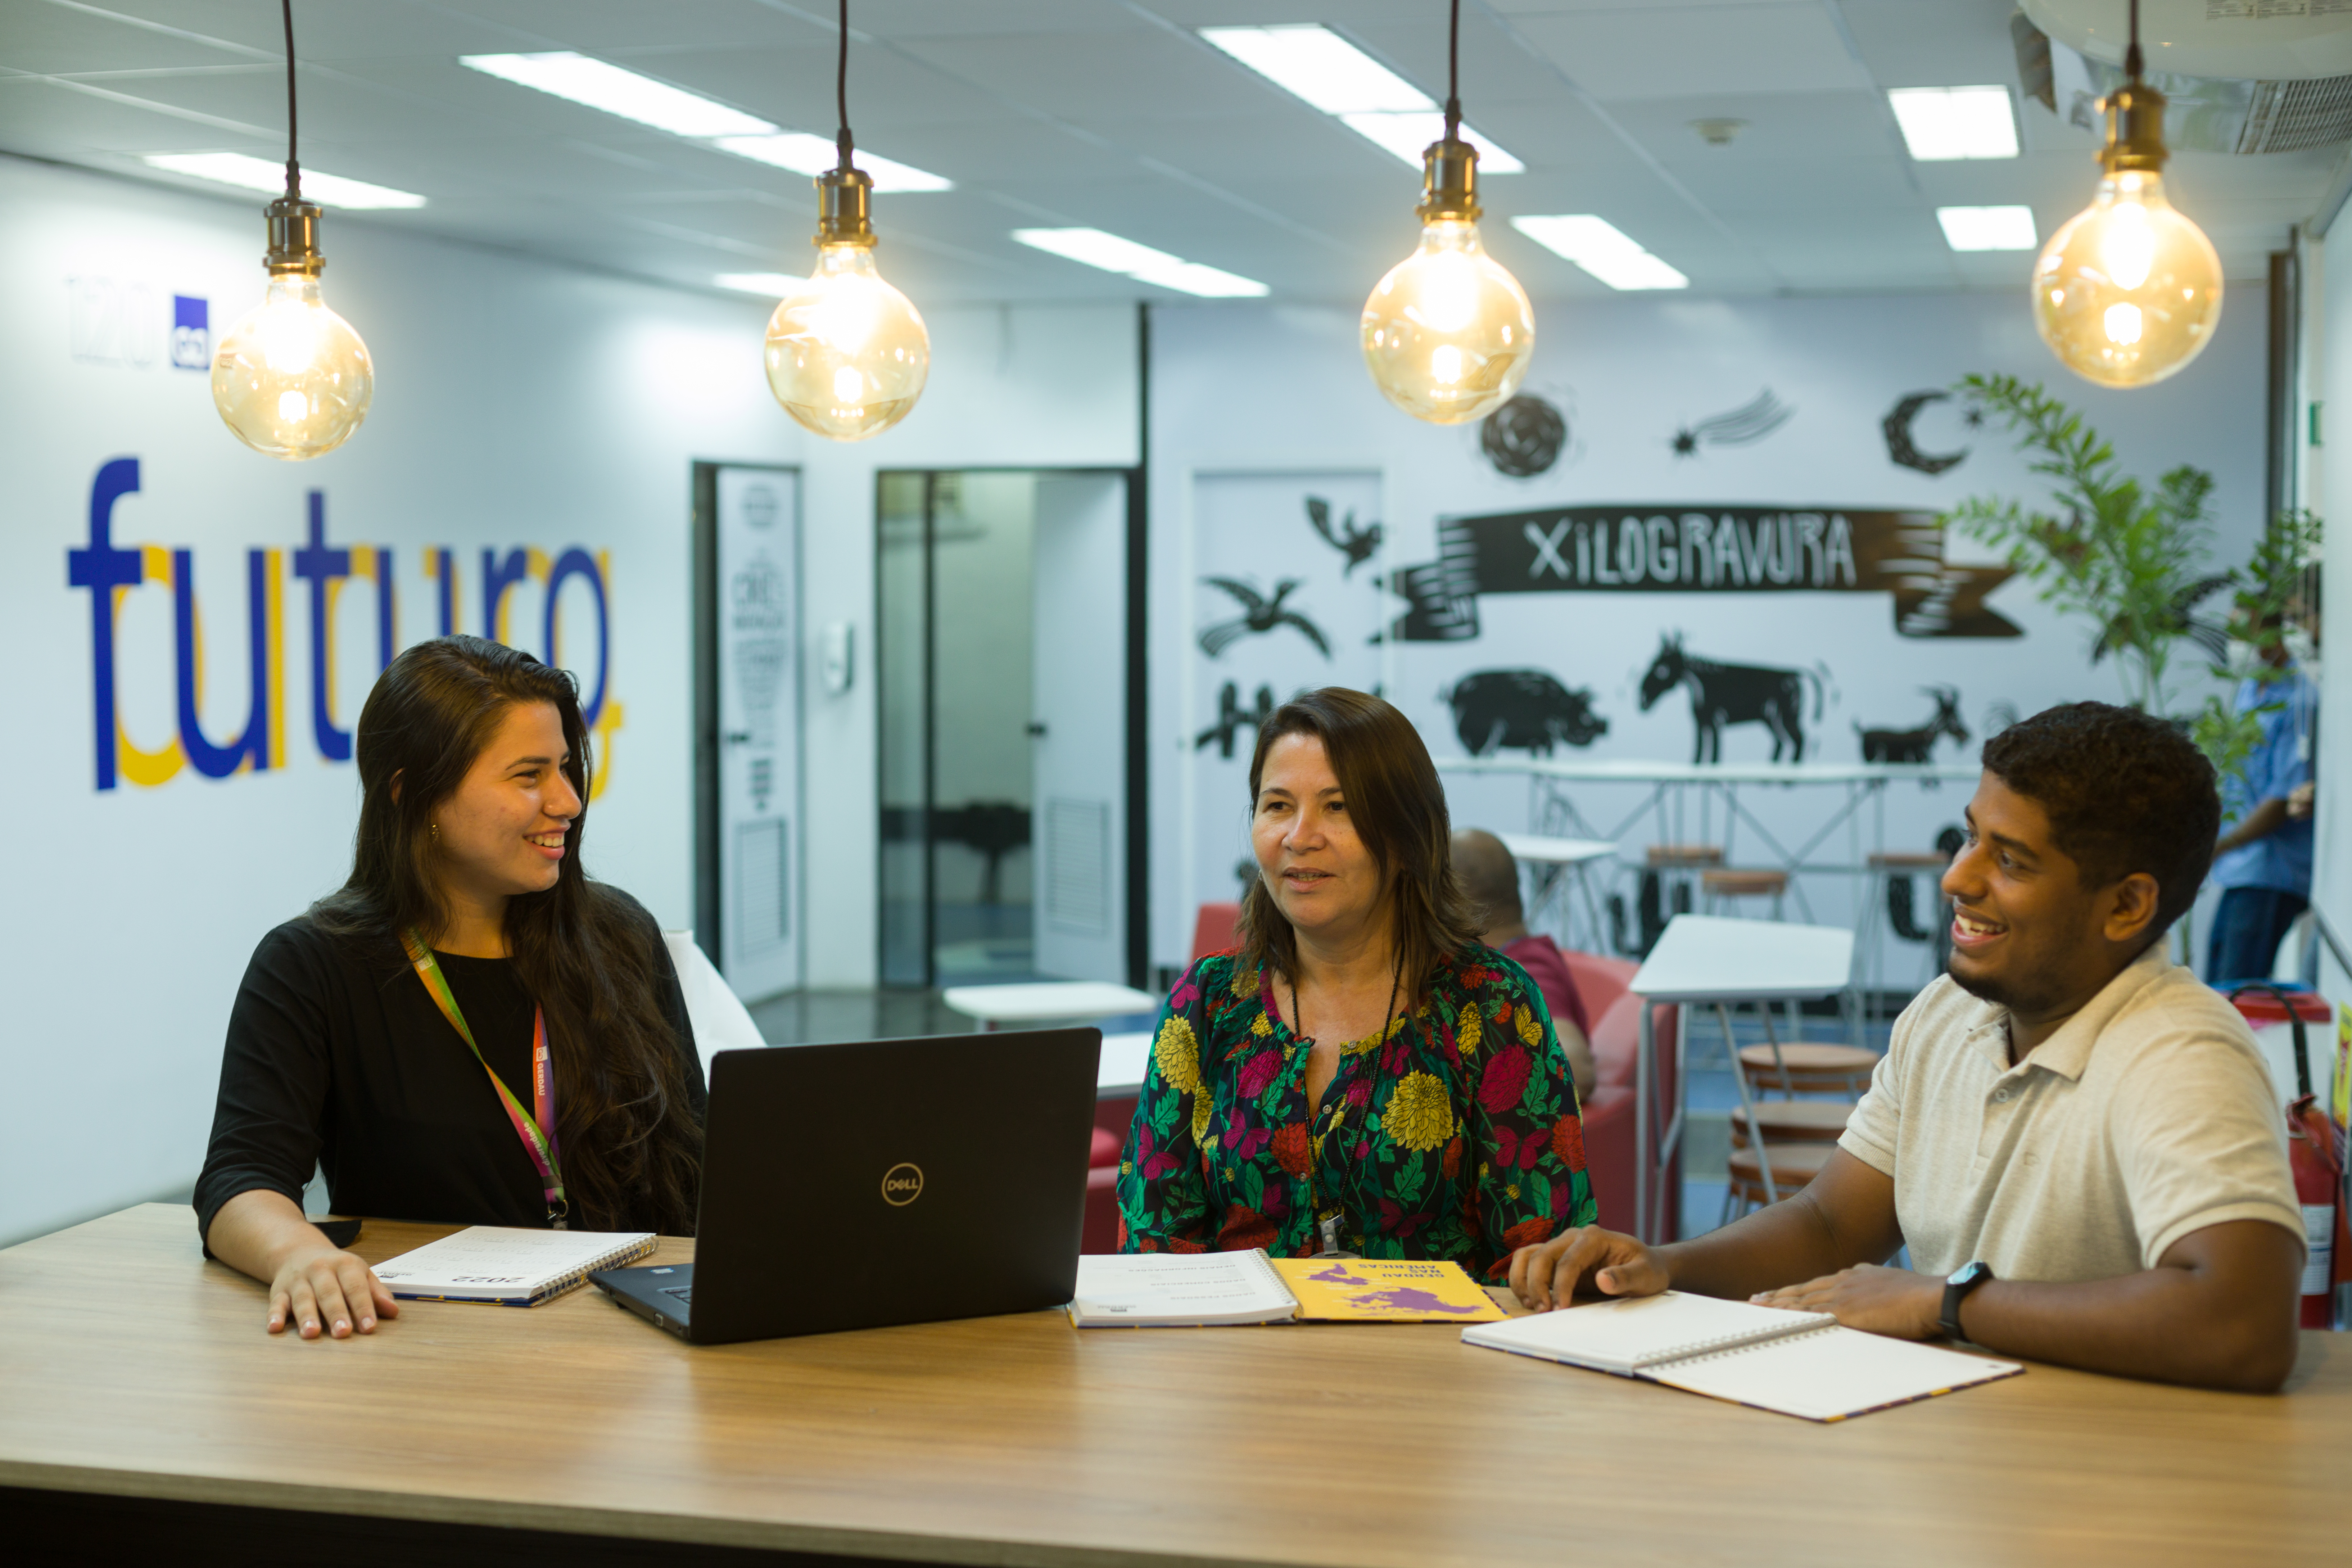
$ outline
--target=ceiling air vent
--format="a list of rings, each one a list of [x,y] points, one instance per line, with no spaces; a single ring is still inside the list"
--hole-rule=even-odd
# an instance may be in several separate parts
[[[2165,138],[2169,147],[2243,154],[2294,152],[2352,142],[2352,75],[2290,79],[2237,79],[2148,70],[2144,79],[2166,96]],[[2104,132],[2098,100],[2126,82],[2123,69],[2045,36],[2021,10],[2011,18],[2021,96],[2038,100],[2064,121],[2095,133]]]

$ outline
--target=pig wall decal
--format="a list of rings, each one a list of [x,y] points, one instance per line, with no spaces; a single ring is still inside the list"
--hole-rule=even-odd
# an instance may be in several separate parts
[[[1454,710],[1456,731],[1466,751],[1475,757],[1504,748],[1521,749],[1549,756],[1557,743],[1584,748],[1608,732],[1607,721],[1593,712],[1591,689],[1569,689],[1552,676],[1538,668],[1472,671],[1439,695]]]

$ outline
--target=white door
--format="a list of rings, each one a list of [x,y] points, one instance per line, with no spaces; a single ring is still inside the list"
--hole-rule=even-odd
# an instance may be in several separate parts
[[[719,745],[719,763],[720,970],[738,996],[753,1001],[802,984],[800,683],[803,637],[800,613],[798,474],[793,471],[728,467],[717,473],[717,615]]]
[[[1068,979],[1127,983],[1127,479],[1120,474],[1041,475],[1036,487],[1032,701],[1034,966],[1042,974]]]

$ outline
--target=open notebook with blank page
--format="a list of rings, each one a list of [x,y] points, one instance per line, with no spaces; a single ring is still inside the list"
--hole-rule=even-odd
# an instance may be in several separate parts
[[[1465,1328],[1462,1338],[1469,1344],[1648,1380],[1699,1394],[1816,1421],[1833,1421],[2019,1373],[2020,1364],[1846,1329],[1824,1313],[1796,1312],[1668,1291],[1658,1296],[1607,1301]]]

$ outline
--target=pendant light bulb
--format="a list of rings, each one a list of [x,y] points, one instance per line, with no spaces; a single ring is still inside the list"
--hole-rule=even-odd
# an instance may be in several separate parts
[[[231,431],[246,445],[271,458],[296,462],[319,457],[342,445],[363,422],[373,396],[373,363],[364,343],[349,323],[321,301],[319,276],[324,262],[314,243],[320,208],[293,195],[271,204],[268,211],[271,247],[268,255],[268,279],[264,301],[240,317],[222,337],[215,355],[210,380],[215,405]]]
[[[890,427],[912,410],[927,381],[929,353],[927,327],[912,302],[880,276],[874,260],[875,237],[867,213],[872,180],[860,170],[832,170],[817,178],[822,205],[816,268],[776,308],[766,329],[765,359],[769,384],[777,400],[797,422],[819,436],[843,442],[863,440]]]
[[[1423,229],[1416,252],[1390,270],[1369,296],[1360,321],[1363,353],[1374,382],[1394,405],[1419,418],[1444,426],[1482,418],[1513,395],[1525,376],[1536,336],[1531,304],[1517,279],[1484,250],[1475,219],[1480,210],[1469,196],[1477,153],[1459,141],[1433,145],[1425,155],[1432,195],[1423,205]],[[1440,195],[1449,169],[1459,169],[1458,200]]]
[[[2036,261],[2032,284],[2035,323],[2044,342],[2067,367],[2097,384],[2125,389],[2155,384],[2185,368],[2210,342],[2221,312],[2224,279],[2216,249],[2199,226],[2171,205],[2164,191],[2163,94],[2143,85],[2134,6],[2134,35],[2126,62],[2130,80],[2106,99],[2107,142],[2099,156],[2104,172],[2091,205],[2055,231]]]
[[[1479,234],[1475,179],[1478,151],[1459,137],[1458,58],[1459,0],[1454,0],[1444,136],[1424,152],[1424,194],[1418,211],[1424,226],[1415,252],[1389,271],[1369,296],[1360,321],[1361,347],[1373,381],[1393,404],[1419,419],[1455,426],[1483,417],[1512,396],[1527,373],[1535,337],[1532,308],[1517,279],[1485,251]]]
[[[209,381],[215,407],[232,432],[248,447],[271,458],[301,462],[338,448],[360,427],[373,399],[373,364],[366,347],[352,326],[321,301],[319,280],[325,261],[317,245],[320,208],[301,196],[297,145],[298,121],[291,0],[281,0],[287,68],[289,140],[286,194],[266,208],[268,247],[264,258],[268,279],[264,300],[231,325],[216,346]]]

